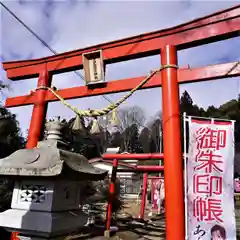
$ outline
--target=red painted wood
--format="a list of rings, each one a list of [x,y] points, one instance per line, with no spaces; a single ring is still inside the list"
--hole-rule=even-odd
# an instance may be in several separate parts
[[[24,60],[8,62],[4,63],[8,69],[29,65],[41,63],[45,63],[47,59],[50,61],[54,61],[58,59],[62,59],[69,56],[75,56],[81,54],[85,51],[88,52],[96,50],[100,48],[102,49],[111,48],[119,46],[124,45],[138,41],[143,41],[148,39],[157,37],[170,34],[175,33],[179,31],[185,31],[191,28],[195,28],[204,25],[215,23],[219,21],[224,21],[230,18],[239,17],[240,4],[230,8],[222,10],[206,16],[198,18],[188,22],[170,28],[159,30],[138,35],[130,37],[124,38],[120,40],[111,41],[107,43],[100,44],[82,49],[67,52],[56,55],[51,56],[38,59]]]
[[[3,66],[7,73],[8,78],[18,80],[24,78],[36,77],[38,75],[41,65],[47,63],[47,69],[54,73],[82,68],[82,59],[81,54],[99,49],[103,49],[103,57],[106,62],[127,60],[128,59],[137,58],[158,53],[160,48],[167,44],[175,45],[181,49],[204,44],[239,35],[240,25],[240,5],[234,7],[211,15],[206,17],[194,20],[193,21],[170,28],[154,32],[148,33],[125,39],[99,45],[75,51],[63,53],[56,56],[52,56],[44,58],[24,61],[10,62],[3,63]]]
[[[144,220],[145,207],[146,203],[147,192],[148,178],[148,173],[144,173],[143,176],[143,182],[142,197],[141,205],[140,214],[139,218],[143,220]]]
[[[112,164],[113,164],[111,177],[111,181],[109,187],[109,196],[107,208],[106,219],[106,230],[109,231],[111,226],[112,213],[112,209],[113,203],[115,199],[115,184],[117,176],[118,160],[119,159],[114,159]]]
[[[161,153],[150,153],[152,154],[146,153],[140,154],[134,153],[130,153],[132,154],[105,154],[103,155],[103,159],[111,159],[109,160],[115,159],[122,160],[126,159],[133,160],[142,160],[157,159],[161,159],[165,156]]]
[[[39,140],[43,132],[44,128],[44,124],[46,116],[47,106],[47,102],[45,101],[44,100],[48,90],[40,89],[35,92],[35,96],[33,110],[30,125],[28,134],[28,138],[26,148],[31,148],[36,147]],[[49,87],[51,82],[51,77],[48,72],[45,67],[45,69],[43,69],[39,77],[38,82],[38,87],[43,86]]]
[[[230,63],[215,65],[207,66],[199,68],[187,69],[179,69],[178,80],[179,83],[195,82],[200,81],[206,81],[214,79],[218,79],[227,77],[231,77],[240,76],[240,65],[237,61],[232,63]],[[129,91],[139,84],[147,76],[141,76],[141,77],[112,81],[108,82],[104,88],[100,88],[90,89],[85,86],[76,87],[63,89],[58,92],[64,99],[70,99],[101,95],[104,94],[110,94],[112,93]],[[28,95],[9,98],[8,97],[5,103],[6,107],[12,107],[33,104],[35,100],[35,94]],[[152,77],[152,79],[141,88],[143,89],[161,87],[161,82],[162,82],[160,73]],[[56,101],[57,99],[52,93],[48,92],[46,95],[45,101]]]
[[[157,154],[153,154],[151,157],[149,154],[145,154],[139,158],[139,156],[140,154],[135,155],[137,154],[132,155],[130,158],[125,155],[122,159],[122,156],[120,159],[119,156],[120,154],[115,155],[117,160],[119,160],[118,165],[118,166],[125,167],[127,168],[123,168],[116,170],[119,172],[160,172],[164,171],[164,166],[152,165],[135,165],[124,162],[119,161],[122,160],[128,159],[146,160],[144,161],[150,160],[146,157],[150,156],[150,159],[158,159],[163,158],[162,153],[160,156],[157,152]],[[90,159],[89,162],[90,163],[92,164],[96,162],[101,162],[106,163],[113,164],[113,161],[110,155],[108,154],[107,153],[106,159],[102,158]]]
[[[183,162],[181,146],[181,134],[180,119],[179,96],[179,87],[177,77],[178,77],[176,68],[167,68],[162,71],[162,106],[163,112],[162,116],[163,134],[164,158],[164,167],[165,197],[165,207],[166,211],[165,215],[166,221],[166,239],[169,240],[184,239],[185,235],[184,210],[184,195],[183,172]],[[162,49],[161,60],[162,65],[177,65],[177,51],[175,46],[168,45]],[[172,230],[174,225],[174,232]]]

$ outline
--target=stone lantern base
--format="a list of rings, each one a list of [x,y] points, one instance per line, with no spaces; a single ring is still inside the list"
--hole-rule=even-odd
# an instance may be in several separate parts
[[[64,239],[72,232],[74,232],[82,227],[87,223],[88,217],[80,208],[80,190],[81,182],[65,181],[47,181],[23,180],[15,183],[11,207],[13,208],[1,213],[0,214],[0,226],[4,227],[7,230],[13,232],[18,232],[23,235],[19,239],[29,240],[27,239],[42,240],[47,239],[60,240]]]
[[[75,231],[81,228],[87,221],[88,217],[81,210],[77,211],[74,211],[55,213],[39,212],[13,209],[11,209],[4,212],[0,214],[0,224],[7,230],[11,232],[16,231],[21,233],[23,239],[42,239],[40,240],[49,239],[54,239],[58,236],[63,236],[56,239],[65,239],[70,233]]]

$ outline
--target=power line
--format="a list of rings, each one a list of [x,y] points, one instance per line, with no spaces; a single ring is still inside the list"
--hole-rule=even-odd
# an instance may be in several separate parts
[[[42,39],[28,26],[18,17],[7,7],[4,3],[0,2],[1,6],[7,11],[20,23],[34,36],[46,47],[53,53],[56,55],[57,54],[59,54],[53,49]]]
[[[27,25],[13,12],[2,2],[0,1],[1,6],[11,15],[21,24],[36,38],[47,48],[55,55],[56,55],[59,53],[55,50],[45,41],[36,33]],[[75,71],[73,72],[77,75],[84,81],[84,78],[79,72]],[[110,103],[113,104],[113,102],[107,97],[103,95],[100,96],[102,97]]]

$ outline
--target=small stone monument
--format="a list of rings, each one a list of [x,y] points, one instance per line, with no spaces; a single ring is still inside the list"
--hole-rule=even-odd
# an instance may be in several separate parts
[[[79,154],[71,152],[68,148],[68,145],[62,138],[61,132],[65,124],[59,121],[47,122],[47,139],[39,142],[37,147],[32,149],[23,149],[19,150],[7,157],[0,160],[0,176],[8,177],[15,180],[15,185],[12,198],[11,209],[4,212],[0,213],[0,225],[9,231],[16,231],[20,233],[19,239],[24,240],[65,239],[70,233],[79,229],[86,224],[88,217],[80,208],[81,192],[81,186],[86,180],[95,181],[104,179],[107,173],[97,169],[90,165],[85,157]]]

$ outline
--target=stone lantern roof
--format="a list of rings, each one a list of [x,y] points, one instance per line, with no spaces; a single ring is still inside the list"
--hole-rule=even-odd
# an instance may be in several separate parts
[[[64,124],[59,121],[55,122],[50,122],[46,125],[47,131],[47,139],[39,142],[37,147],[30,149],[21,149],[15,152],[9,156],[5,158],[0,159],[0,175],[12,176],[21,177],[47,177],[60,178],[77,181],[80,180],[100,180],[104,179],[108,172],[94,168],[83,155],[69,151],[67,147],[67,143],[62,140],[61,132],[63,128]]]

